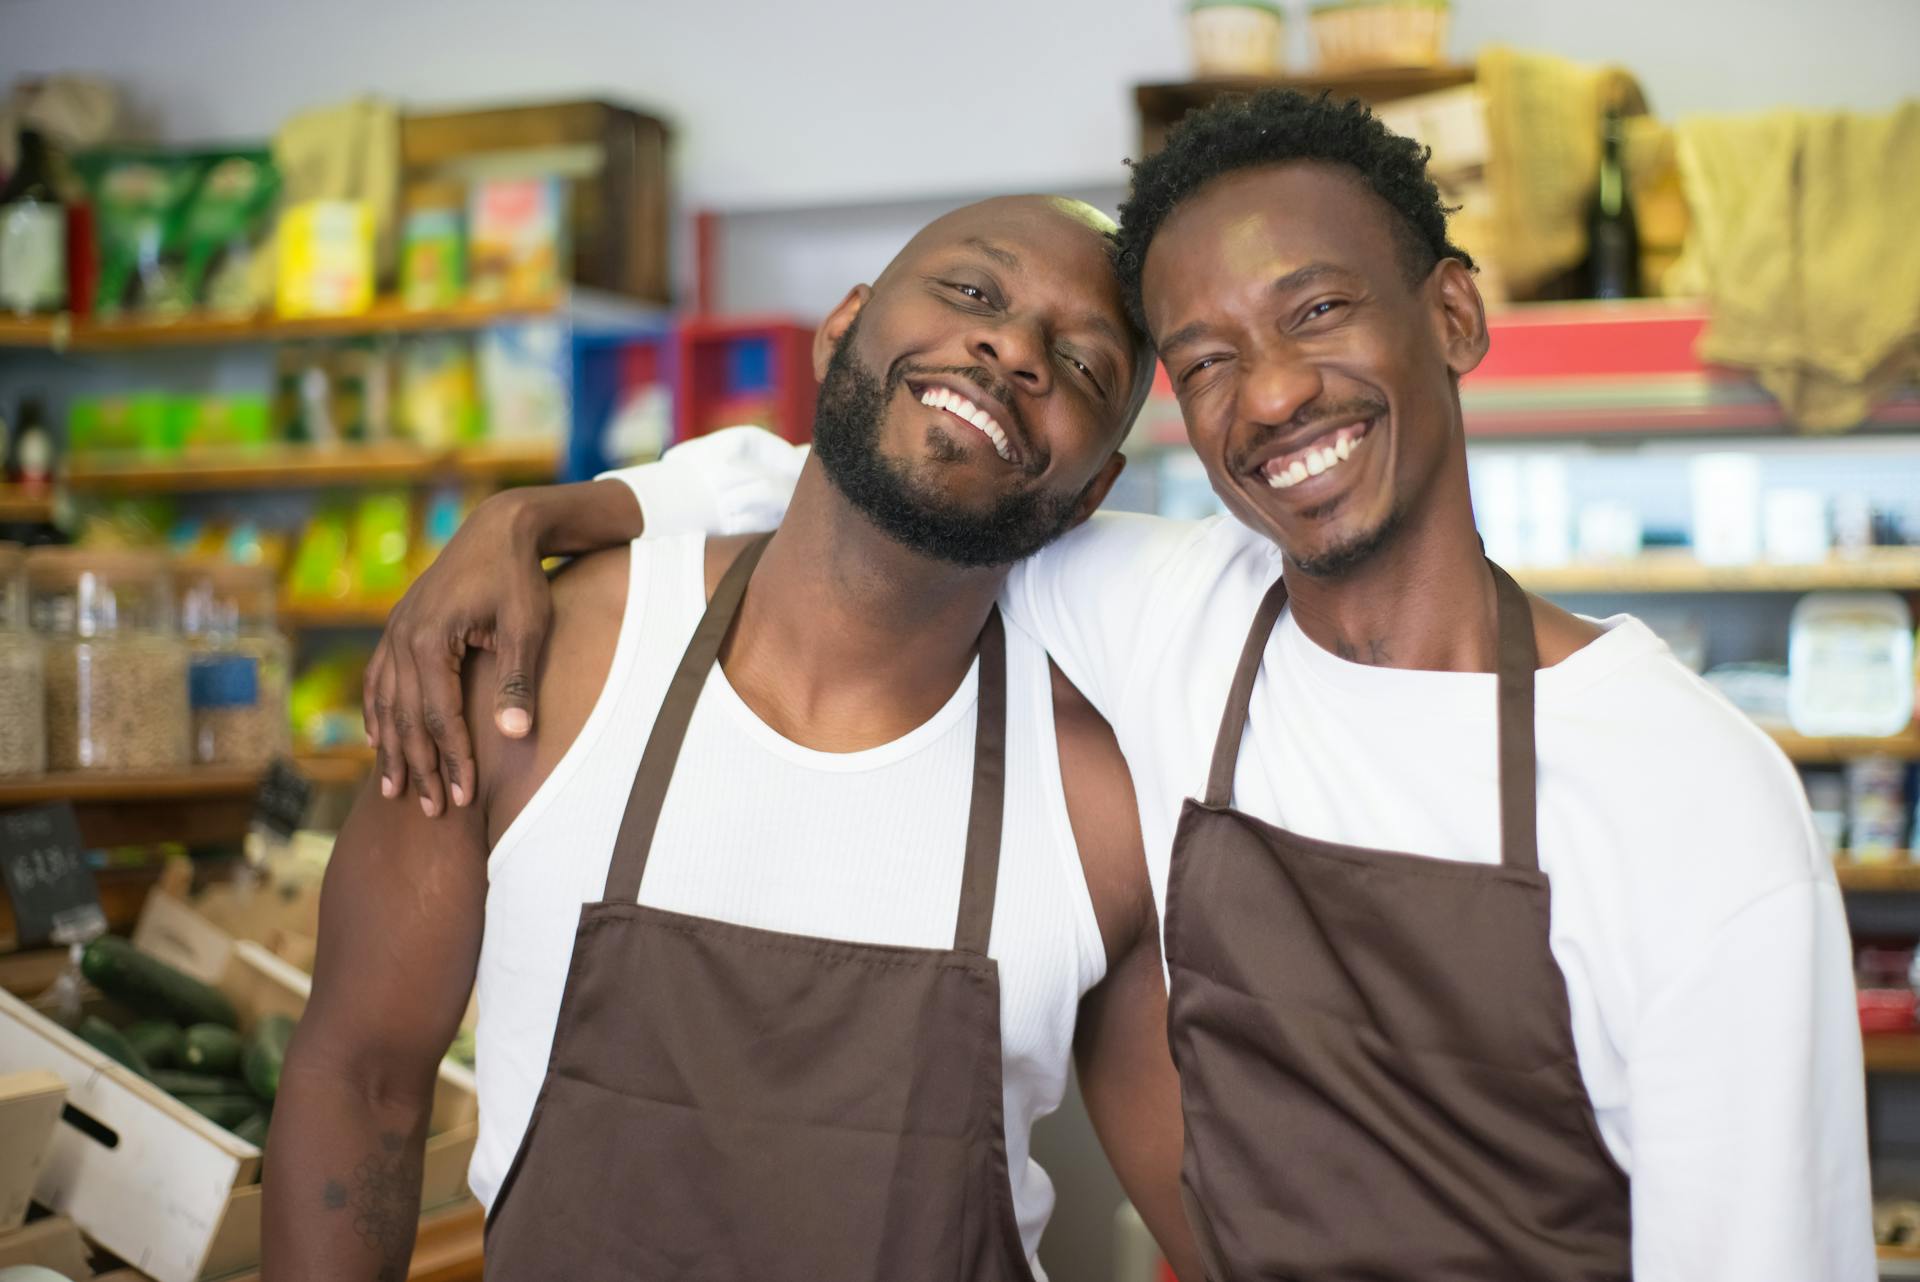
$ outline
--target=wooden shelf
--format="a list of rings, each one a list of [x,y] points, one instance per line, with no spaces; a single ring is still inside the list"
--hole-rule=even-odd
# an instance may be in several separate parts
[[[293,630],[354,629],[379,629],[384,627],[393,604],[353,602],[330,603],[282,601],[277,613],[278,622],[284,627]]]
[[[381,298],[367,313],[351,316],[283,320],[270,314],[234,316],[190,314],[174,318],[137,317],[106,320],[79,320],[69,316],[0,319],[0,347],[29,348],[68,352],[111,352],[186,346],[203,346],[356,337],[361,335],[465,330],[552,315],[564,308],[564,298],[514,304],[467,302],[441,309],[409,310],[396,298]]]
[[[1135,101],[1140,120],[1142,154],[1151,154],[1163,145],[1167,130],[1187,113],[1228,95],[1248,94],[1270,89],[1293,89],[1310,95],[1326,92],[1337,99],[1356,98],[1374,104],[1471,83],[1476,76],[1472,66],[1442,66],[1430,68],[1383,69],[1336,74],[1312,73],[1274,77],[1218,77],[1185,82],[1146,84],[1135,87]]]
[[[1863,1037],[1863,1049],[1867,1072],[1894,1073],[1920,1073],[1920,1033],[1899,1033],[1895,1034],[1868,1034]]]
[[[163,493],[421,484],[446,479],[481,481],[552,481],[558,475],[560,448],[552,441],[501,441],[437,450],[404,443],[390,443],[325,447],[281,445],[249,450],[198,453],[175,460],[85,458],[72,464],[66,478],[70,490],[85,493]]]
[[[1920,863],[1914,863],[1914,852],[1899,852],[1892,862],[1863,864],[1844,859],[1836,861],[1835,870],[1839,886],[1844,891],[1874,893],[1900,893],[1920,891]]]
[[[53,500],[51,495],[29,493],[16,486],[0,484],[0,522],[43,523],[51,522],[53,515]]]
[[[1920,760],[1920,723],[1897,735],[1884,738],[1819,738],[1803,736],[1788,730],[1767,727],[1767,732],[1795,764],[1837,764],[1860,758],[1877,756],[1908,760]]]
[[[1513,566],[1515,578],[1532,591],[1549,594],[1590,593],[1793,592],[1824,590],[1875,590],[1920,591],[1920,548],[1883,548],[1859,557],[1807,564],[1704,565],[1687,553],[1653,552],[1625,561],[1530,568]]]
[[[196,767],[178,771],[142,773],[79,771],[0,779],[0,808],[68,801],[78,804],[109,803],[190,802],[254,797],[262,777],[259,770],[222,767]],[[315,783],[354,782],[375,760],[371,749],[351,747],[298,753],[293,757],[297,767]]]
[[[295,761],[299,771],[317,786],[356,786],[363,781],[376,762],[376,754],[371,747],[362,745],[323,749],[310,749],[296,755]]]

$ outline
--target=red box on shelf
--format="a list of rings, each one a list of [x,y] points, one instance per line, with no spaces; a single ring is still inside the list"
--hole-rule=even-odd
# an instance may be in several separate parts
[[[1857,1004],[1862,1033],[1867,1035],[1911,1032],[1915,1029],[1916,995],[1911,989],[1875,988],[1862,988],[1857,991]]]
[[[812,368],[813,327],[784,317],[700,318],[685,321],[678,332],[675,419],[676,439],[684,440],[737,424],[758,424],[795,443],[810,441],[817,385]]]

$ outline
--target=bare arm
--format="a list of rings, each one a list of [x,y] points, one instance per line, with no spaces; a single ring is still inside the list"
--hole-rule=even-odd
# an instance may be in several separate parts
[[[1056,667],[1053,671],[1056,723],[1069,813],[1108,957],[1108,974],[1082,1001],[1073,1045],[1081,1090],[1091,1121],[1118,1180],[1179,1277],[1197,1280],[1205,1275],[1179,1198],[1179,1176],[1184,1139],[1177,1074],[1171,1058],[1157,915],[1148,878],[1131,779],[1110,727]]]
[[[323,885],[319,941],[311,998],[293,1040],[283,1072],[264,1177],[265,1275],[277,1282],[400,1282],[408,1272],[418,1214],[423,1151],[438,1066],[468,1001],[480,950],[485,898],[485,840],[478,806],[438,823],[405,801],[383,801],[370,784],[340,833]]]

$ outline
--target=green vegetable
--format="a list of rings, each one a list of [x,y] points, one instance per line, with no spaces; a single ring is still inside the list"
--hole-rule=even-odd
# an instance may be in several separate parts
[[[174,1070],[154,1070],[151,1075],[154,1084],[173,1096],[184,1100],[190,1097],[199,1097],[248,1093],[250,1089],[245,1080],[237,1076]]]
[[[260,1102],[250,1094],[200,1095],[183,1097],[179,1101],[220,1126],[230,1129],[245,1121],[260,1110]]]
[[[248,1041],[243,1058],[243,1073],[249,1085],[260,1098],[270,1100],[276,1096],[287,1048],[296,1022],[286,1015],[269,1015],[260,1020]]]
[[[184,1066],[196,1072],[222,1074],[238,1072],[243,1052],[243,1043],[239,1034],[231,1028],[211,1023],[200,1023],[187,1028],[184,1033],[184,1052],[182,1058]]]
[[[184,1048],[184,1035],[179,1025],[169,1020],[143,1019],[128,1025],[123,1031],[127,1039],[150,1067],[156,1070],[170,1068],[180,1063]]]
[[[184,1025],[206,1023],[236,1027],[239,1018],[231,1001],[217,990],[139,951],[128,940],[104,934],[88,944],[82,956],[82,971],[86,978],[108,995],[146,1015],[170,1018]]]
[[[233,1133],[239,1138],[261,1148],[265,1147],[269,1129],[270,1111],[264,1108],[257,1108],[253,1114],[233,1128]]]
[[[97,1016],[87,1015],[81,1022],[76,1031],[90,1045],[143,1076],[149,1075],[149,1068],[140,1054],[122,1033]]]

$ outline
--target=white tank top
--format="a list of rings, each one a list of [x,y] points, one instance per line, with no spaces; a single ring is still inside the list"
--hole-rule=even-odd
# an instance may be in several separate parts
[[[957,915],[973,761],[977,664],[939,713],[900,739],[859,753],[822,753],[792,743],[758,719],[714,665],[698,702],[670,785],[638,898],[648,906],[760,928],[864,943],[951,948]],[[671,677],[705,607],[703,537],[635,540],[626,610],[607,682],[578,736],[490,853],[485,932],[477,979],[480,1133],[468,1176],[474,1193],[489,1207],[521,1141],[546,1070],[581,904],[601,898],[614,840],[639,760]],[[1006,1145],[1017,1218],[1030,1260],[1054,1203],[1051,1181],[1029,1156],[1030,1127],[1059,1104],[1066,1083],[1077,1003],[1105,974],[1105,954],[1067,814],[1058,762],[1047,657],[1030,633],[1007,627],[1007,768],[1002,850],[990,948],[1000,971]]]

